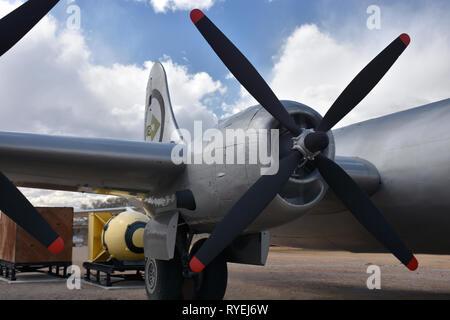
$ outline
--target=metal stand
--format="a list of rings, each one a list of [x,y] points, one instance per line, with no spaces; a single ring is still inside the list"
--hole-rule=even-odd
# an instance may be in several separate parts
[[[145,261],[131,262],[123,262],[115,260],[112,260],[107,262],[101,263],[96,263],[84,262],[82,266],[86,269],[86,273],[84,279],[89,282],[98,284],[102,285],[101,273],[104,273],[106,275],[105,279],[105,283],[106,287],[111,287],[113,283],[114,283],[126,280],[135,280],[144,281],[142,273],[145,269]],[[136,271],[136,274],[115,274],[115,272],[125,272],[127,271]],[[121,280],[112,282],[111,278],[120,278]],[[96,278],[92,279],[92,271],[95,271],[95,277]]]
[[[8,279],[11,281],[16,281],[16,273],[24,273],[45,272],[50,275],[57,277],[66,278],[68,277],[67,272],[67,268],[72,265],[72,262],[57,262],[35,263],[14,263],[2,260],[0,260],[0,277]],[[40,269],[48,269],[48,271],[44,271]]]

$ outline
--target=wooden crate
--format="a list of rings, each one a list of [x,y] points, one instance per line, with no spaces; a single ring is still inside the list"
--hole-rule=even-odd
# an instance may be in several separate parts
[[[58,254],[53,254],[23,229],[17,225],[2,212],[0,216],[0,260],[6,261],[15,264],[28,264],[41,263],[64,262],[72,262],[73,214],[73,208],[36,208],[53,228],[62,238],[65,244],[64,250]]]

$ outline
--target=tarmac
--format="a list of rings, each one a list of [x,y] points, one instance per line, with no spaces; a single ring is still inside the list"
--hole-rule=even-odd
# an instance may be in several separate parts
[[[450,256],[428,255],[418,255],[419,269],[413,272],[409,271],[389,254],[357,254],[345,252],[328,252],[272,247],[265,267],[229,264],[228,288],[225,300],[336,300],[411,299],[450,299]],[[83,282],[80,290],[69,290],[65,281],[56,280],[44,274],[19,274],[16,283],[0,280],[0,300],[10,299],[67,300],[117,300],[121,299],[141,300],[146,299],[145,290],[140,282],[122,282],[115,285],[120,288],[109,290]],[[371,265],[377,265],[380,269],[380,289],[369,290],[366,283],[373,273],[366,273]],[[74,263],[80,266],[87,256],[87,248],[74,248]]]

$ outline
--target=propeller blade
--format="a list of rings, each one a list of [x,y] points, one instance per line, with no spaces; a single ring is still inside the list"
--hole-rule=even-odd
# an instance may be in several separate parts
[[[216,257],[256,219],[260,214],[270,203],[280,191],[298,165],[301,159],[301,155],[297,152],[293,152],[280,161],[280,167],[278,173],[272,176],[262,176],[244,195],[231,209],[222,221],[216,227],[211,235],[200,248],[190,262],[190,269],[195,272],[200,272]]]
[[[297,126],[295,122],[268,85],[259,73],[243,54],[234,45],[214,24],[202,11],[196,9],[191,12],[191,19],[205,39],[229,70],[247,91],[276,119],[296,137],[300,135],[301,131]]]
[[[321,155],[315,158],[315,163],[319,171],[330,187],[353,215],[367,230],[409,269],[413,271],[418,268],[418,262],[408,247],[400,239],[390,224],[372,202],[366,194],[341,167],[331,160]]]
[[[318,131],[326,132],[330,130],[361,102],[380,81],[408,46],[410,42],[410,37],[406,34],[402,34],[395,40],[362,70],[341,94],[329,110],[319,125]]]
[[[29,0],[18,8],[0,20],[0,57],[11,48],[21,39],[59,2],[59,0]]]
[[[26,198],[3,173],[0,172],[0,210],[40,242],[50,251],[55,254],[61,252],[64,248],[64,242],[35,208],[31,204]]]

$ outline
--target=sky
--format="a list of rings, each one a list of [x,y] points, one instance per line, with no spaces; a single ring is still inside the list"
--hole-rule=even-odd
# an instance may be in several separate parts
[[[188,16],[191,9],[200,8],[240,49],[260,72],[280,99],[297,101],[308,105],[323,114],[359,71],[400,34],[406,32],[411,36],[412,43],[387,75],[365,100],[339,125],[346,125],[422,105],[450,97],[450,2],[446,0],[423,1],[415,0],[341,0],[108,0],[63,0],[15,47],[0,59],[0,94],[2,98],[0,109],[0,130],[48,134],[143,140],[145,88],[152,64],[160,60],[166,69],[176,118],[181,128],[191,128],[194,120],[202,119],[207,126],[213,126],[220,119],[240,111],[256,103],[235,80],[198,32]],[[77,207],[94,197],[90,195],[23,189],[34,205],[60,205]],[[14,0],[0,0],[0,16],[5,15],[22,2]],[[379,25],[375,29],[367,27],[374,17],[374,5],[379,13]]]

